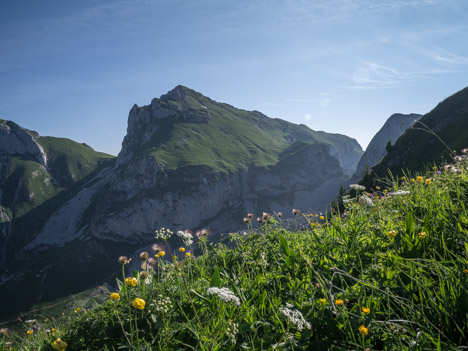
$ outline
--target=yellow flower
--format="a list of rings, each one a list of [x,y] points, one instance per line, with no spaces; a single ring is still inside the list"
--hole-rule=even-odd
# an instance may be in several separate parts
[[[160,257],[165,256],[165,251],[161,251],[159,254]]]
[[[468,274],[468,269],[464,269],[464,273]]]
[[[362,324],[359,328],[360,333],[364,336],[368,335],[368,328],[367,328],[363,325]]]
[[[406,176],[405,178],[404,176],[400,178],[402,181],[406,180]]]
[[[319,215],[317,214],[315,214],[315,217],[319,217]]]
[[[324,217],[322,216],[319,217],[320,220],[324,220]]]
[[[112,300],[116,300],[120,299],[120,295],[117,293],[113,293],[110,295],[110,299]]]
[[[387,232],[387,236],[390,238],[394,238],[397,234],[398,233],[394,230],[390,230],[392,231]]]
[[[56,350],[64,351],[66,349],[67,345],[67,343],[63,341],[59,338],[52,343],[52,348]]]
[[[418,233],[418,235],[419,239],[423,239],[427,237],[427,236],[426,232],[422,232]]]
[[[421,176],[418,176],[416,179],[416,181],[421,182],[425,181],[423,180],[425,179]]]
[[[384,194],[387,194],[389,192],[386,190],[384,190]]]
[[[315,223],[311,222],[310,224],[312,227],[315,226]]]
[[[335,302],[336,305],[343,305],[344,303],[345,302],[341,299],[337,299]]]
[[[179,248],[179,252],[185,252],[185,248],[181,247]]]
[[[376,190],[380,190],[381,189],[380,186],[376,186]]]
[[[426,179],[425,182],[427,184],[431,184],[431,179]]]
[[[135,298],[132,302],[132,307],[133,307],[137,309],[143,310],[145,307],[145,301],[139,298]]]
[[[186,257],[190,257],[191,254],[188,252],[186,253]]]
[[[368,308],[364,306],[362,306],[362,312],[366,314],[370,313],[370,308]]]
[[[55,328],[51,328],[51,332],[55,332]]]
[[[435,171],[438,169],[437,166],[434,166],[432,169]]]
[[[137,285],[137,279],[133,277],[130,277],[125,279],[125,284],[129,286],[134,287]]]
[[[416,179],[412,178],[409,180],[413,183],[416,181],[414,180]]]
[[[28,335],[32,335],[34,331],[31,329],[30,329],[25,333]]]
[[[379,199],[381,197],[377,196],[376,195],[376,199]]]
[[[326,299],[324,298],[320,298],[319,301],[320,304],[325,305],[326,303]]]

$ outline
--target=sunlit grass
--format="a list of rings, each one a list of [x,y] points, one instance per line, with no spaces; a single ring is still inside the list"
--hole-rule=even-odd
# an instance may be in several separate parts
[[[173,233],[167,229],[158,230],[154,252],[140,254],[141,270],[130,274],[126,269],[127,260],[124,256],[115,262],[123,268],[122,279],[103,304],[94,309],[77,311],[71,321],[60,326],[42,325],[33,328],[27,325],[22,333],[4,335],[0,350],[48,350],[67,344],[65,350],[323,350],[377,349],[400,350],[453,350],[468,343],[468,215],[467,211],[468,181],[467,161],[462,156],[453,167],[432,170],[426,174],[407,174],[401,179],[388,179],[371,188],[363,189],[356,187],[356,198],[344,198],[345,209],[342,214],[334,210],[328,214],[295,212],[289,215],[264,213],[258,215],[259,230],[253,230],[254,214],[246,215],[247,232],[231,234],[231,245],[209,244],[209,231]]]

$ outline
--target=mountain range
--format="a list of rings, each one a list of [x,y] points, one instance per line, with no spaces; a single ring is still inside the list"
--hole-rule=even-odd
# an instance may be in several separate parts
[[[184,86],[178,86],[166,94],[154,99],[146,107],[134,105],[129,114],[127,133],[122,144],[122,149],[116,158],[93,150],[88,146],[67,139],[43,137],[10,121],[0,122],[0,211],[1,255],[0,300],[18,301],[3,308],[2,315],[13,314],[37,302],[86,288],[115,272],[115,258],[123,254],[131,255],[153,243],[155,230],[164,227],[176,230],[210,228],[213,234],[211,240],[218,240],[222,234],[245,228],[242,219],[247,212],[257,213],[280,211],[291,213],[291,208],[312,209],[324,208],[335,196],[340,185],[348,185],[363,152],[356,140],[343,135],[315,131],[307,127],[268,117],[257,111],[245,111],[223,103],[218,103]]]
[[[117,271],[116,258],[122,255],[135,256],[144,249],[148,250],[154,239],[154,231],[162,227],[175,230],[211,228],[211,241],[220,240],[231,231],[239,231],[246,227],[241,219],[249,212],[260,215],[264,212],[282,212],[291,217],[291,209],[326,210],[329,203],[336,198],[341,185],[345,187],[361,178],[368,168],[373,176],[385,176],[389,169],[396,174],[406,169],[414,171],[450,159],[452,151],[468,146],[468,88],[451,96],[426,115],[408,114],[393,114],[374,137],[364,153],[357,141],[344,135],[315,131],[306,126],[268,117],[257,111],[246,111],[213,100],[184,86],[178,86],[145,106],[134,105],[129,113],[127,133],[117,157],[94,151],[90,146],[67,139],[41,136],[10,121],[0,120],[0,301],[10,301],[0,311],[1,318],[23,311],[35,303],[82,290],[110,277]]]

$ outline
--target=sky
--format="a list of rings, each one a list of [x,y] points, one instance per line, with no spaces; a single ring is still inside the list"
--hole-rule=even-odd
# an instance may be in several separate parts
[[[159,0],[0,0],[0,119],[11,120],[44,136],[64,137],[89,144],[96,150],[117,155],[126,132],[128,112],[135,103],[142,107],[180,83],[215,100],[248,110],[258,110],[268,116],[306,125],[315,130],[344,134],[356,139],[364,149],[392,113],[427,113],[445,98],[468,86],[468,0],[460,0]]]

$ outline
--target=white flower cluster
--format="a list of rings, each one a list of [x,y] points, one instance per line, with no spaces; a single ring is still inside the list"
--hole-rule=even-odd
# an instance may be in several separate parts
[[[238,330],[238,325],[237,323],[233,323],[230,319],[226,328],[226,334],[229,338],[232,343],[235,344],[236,344],[236,337]]]
[[[361,190],[361,191],[365,190],[365,187],[358,184],[351,184],[350,187],[352,189],[357,190],[355,191]]]
[[[193,239],[193,235],[189,232],[191,231],[186,230],[184,231],[178,231],[177,234],[182,240],[186,246],[191,246],[193,242],[192,237]]]
[[[162,295],[158,295],[158,299],[160,299],[154,304],[155,306],[156,311],[164,313],[168,313],[172,306],[170,299],[167,297],[163,297]]]
[[[304,318],[300,311],[296,310],[292,310],[286,307],[282,307],[281,306],[280,311],[289,321],[291,323],[296,326],[299,331],[303,330],[304,328],[311,329],[311,325]]]
[[[169,229],[167,229],[163,227],[163,228],[160,229],[155,231],[155,238],[157,239],[166,240],[170,238],[173,234],[173,232]]]
[[[361,197],[360,195],[359,202],[362,206],[363,205],[370,207],[374,205],[372,200],[367,196],[366,195],[362,195]]]
[[[410,191],[405,191],[399,190],[395,192],[390,194],[392,196],[397,196],[406,195],[410,194]]]
[[[240,305],[240,301],[238,297],[231,291],[227,288],[223,287],[224,288],[211,287],[207,289],[207,294],[210,295],[215,295],[219,297],[222,300],[229,303],[233,303],[234,305],[239,306]]]

